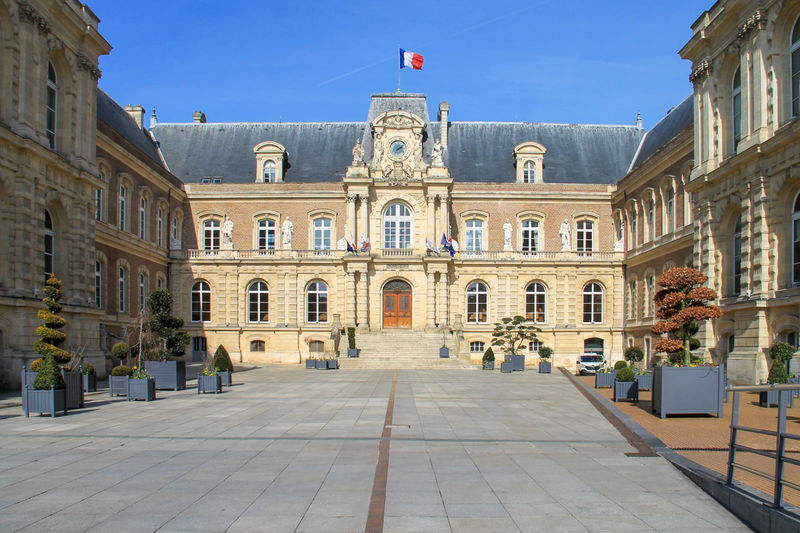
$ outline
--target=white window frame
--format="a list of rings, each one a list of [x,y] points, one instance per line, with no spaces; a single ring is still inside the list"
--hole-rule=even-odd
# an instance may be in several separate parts
[[[485,350],[485,342],[483,341],[470,341],[470,346],[469,344],[470,352],[473,353],[483,353]]]
[[[139,272],[139,311],[141,312],[145,309],[147,301],[147,295],[149,283],[149,278],[147,274],[143,272]]]
[[[44,215],[44,249],[43,262],[44,260],[43,270],[45,281],[52,275],[55,273],[55,261],[56,257],[55,244],[55,225],[51,213],[45,208]]]
[[[273,218],[267,217],[257,219],[256,230],[256,248],[259,250],[276,250],[277,232],[277,223]]]
[[[118,214],[119,218],[118,223],[118,228],[122,231],[126,231],[127,223],[127,208],[128,186],[122,182],[119,187],[119,197],[118,208],[119,206]]]
[[[312,228],[313,250],[332,250],[332,236],[333,220],[326,216],[322,216],[313,219]]]
[[[731,295],[736,296],[741,295],[742,273],[742,219],[740,214],[736,220],[734,229],[732,235],[732,252],[731,257],[732,261],[731,270]]]
[[[526,286],[525,293],[525,315],[526,321],[544,325],[547,321],[547,291],[545,285],[539,282],[531,282]]]
[[[58,83],[56,70],[52,62],[48,61],[47,66],[46,101],[45,99],[46,113],[46,118],[45,129],[48,140],[49,148],[55,150],[57,147],[58,107]]]
[[[798,194],[795,199],[792,217],[792,281],[794,287],[800,285],[800,194]]]
[[[103,264],[98,258],[95,262],[94,273],[94,304],[97,309],[102,309],[103,305],[102,292],[102,272]]]
[[[143,194],[140,198],[139,209],[139,238],[143,240],[147,240],[147,199]]]
[[[589,282],[584,288],[582,292],[583,297],[582,302],[583,309],[582,316],[582,320],[584,324],[599,324],[603,323],[603,307],[604,293],[602,285],[596,282]],[[589,316],[587,321],[587,313]],[[587,302],[587,295],[589,299]]]
[[[655,201],[651,199],[646,202],[646,213],[648,228],[648,240],[653,242],[656,238],[655,219]]]
[[[800,116],[800,68],[796,71],[791,68],[795,56],[800,56],[800,17],[798,17],[794,25],[790,38],[790,52],[789,56],[790,76],[790,91],[791,103],[790,101],[791,116],[796,117]],[[800,57],[798,57],[798,64],[800,64]]]
[[[247,304],[248,322],[253,323],[269,323],[269,288],[266,282],[262,280],[255,280],[249,285],[247,293],[248,297]],[[254,304],[255,306],[255,314],[254,311]]]
[[[477,281],[471,283],[467,288],[466,295],[466,311],[467,323],[472,324],[484,324],[488,323],[488,297],[489,293],[488,288],[483,282]]]
[[[521,221],[521,251],[528,254],[537,252],[539,251],[540,233],[540,227],[539,220],[529,218]]]
[[[156,243],[159,248],[164,248],[164,229],[165,209],[163,205],[159,205],[157,211],[157,241]]]
[[[219,219],[215,218],[209,218],[204,220],[202,225],[203,229],[203,250],[210,251],[216,251],[220,249],[221,237],[221,224]]]
[[[594,220],[582,219],[577,221],[576,228],[576,251],[580,254],[591,254],[594,249]]]
[[[484,221],[479,218],[470,218],[465,221],[465,251],[478,252],[483,250],[484,230]]]
[[[306,323],[328,323],[328,289],[326,283],[317,280],[310,283],[306,290]]]
[[[383,248],[390,249],[404,249],[411,248],[412,244],[413,226],[413,217],[409,208],[404,203],[396,202],[387,206],[383,212]]]
[[[738,145],[741,140],[743,128],[742,111],[742,95],[741,72],[741,67],[737,67],[731,81],[731,128],[733,152],[737,151]]]
[[[536,166],[535,162],[531,160],[527,160],[524,164],[523,171],[523,183],[535,183],[536,171]]]
[[[104,190],[101,188],[96,188],[95,191],[95,220],[102,221],[103,217],[103,196]]]
[[[124,266],[118,266],[118,309],[120,313],[126,313],[128,308],[128,269]]]
[[[266,183],[275,183],[277,180],[277,163],[273,160],[269,159],[264,162],[262,171],[263,173],[263,181]]]
[[[663,233],[672,233],[675,229],[675,188],[671,186],[666,190],[665,213],[666,217],[665,232]]]
[[[192,287],[190,297],[190,319],[192,323],[211,322],[211,307],[212,303],[210,285],[204,280],[197,280]]]

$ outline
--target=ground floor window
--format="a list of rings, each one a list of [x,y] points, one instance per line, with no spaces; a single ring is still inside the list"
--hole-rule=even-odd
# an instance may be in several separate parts
[[[253,352],[264,352],[265,350],[265,341],[261,340],[255,340],[250,342],[250,351]]]
[[[483,353],[485,349],[485,343],[482,341],[474,341],[470,342],[470,352],[478,352]]]

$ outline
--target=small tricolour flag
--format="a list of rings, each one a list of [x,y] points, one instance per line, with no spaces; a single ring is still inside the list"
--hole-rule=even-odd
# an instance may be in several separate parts
[[[406,51],[400,47],[399,51],[400,55],[400,68],[408,67],[413,69],[420,70],[422,69],[423,61],[423,56],[414,52]]]

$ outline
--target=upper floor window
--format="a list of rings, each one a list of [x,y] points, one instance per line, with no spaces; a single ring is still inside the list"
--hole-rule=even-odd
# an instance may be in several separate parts
[[[532,161],[526,161],[524,165],[523,174],[523,183],[535,183],[535,163]]]
[[[733,234],[732,245],[733,250],[732,251],[732,295],[739,295],[741,291],[742,265],[742,225],[741,214],[737,219]]]
[[[539,235],[539,222],[536,220],[523,220],[521,226],[522,230],[521,248],[523,252],[533,252],[538,251]]]
[[[793,247],[792,251],[793,263],[793,272],[792,279],[794,284],[800,284],[800,195],[798,195],[794,204],[792,219],[792,237]]]
[[[651,200],[647,202],[647,212],[646,212],[648,228],[648,236],[650,241],[655,240],[655,203]]]
[[[276,182],[276,168],[277,166],[274,160],[266,160],[263,166],[263,181],[269,183]]]
[[[180,242],[180,218],[177,214],[173,214],[171,221],[170,240]]]
[[[675,192],[673,188],[671,188],[667,191],[665,208],[666,214],[666,225],[665,223],[666,232],[673,232],[675,228]]]
[[[147,201],[145,197],[140,197],[139,214],[139,238],[143,240],[147,238]]]
[[[56,71],[52,63],[48,61],[48,69],[46,95],[46,133],[48,140],[49,146],[52,150],[56,148],[57,128],[57,122],[58,90]]]
[[[266,282],[258,281],[251,284],[248,293],[249,322],[269,322],[269,292]]]
[[[411,224],[412,220],[411,213],[408,207],[402,204],[397,203],[388,206],[384,212],[384,248],[411,248]]]
[[[318,218],[313,221],[313,250],[331,250],[331,240],[332,222],[330,218]]]
[[[191,322],[209,322],[211,318],[211,293],[209,284],[204,281],[198,281],[193,286],[191,290]]]
[[[576,248],[577,252],[591,252],[593,249],[593,222],[588,220],[582,220],[577,223]]]
[[[220,250],[220,221],[215,219],[209,219],[204,221],[203,226],[203,250]]]
[[[651,275],[647,280],[647,289],[648,293],[646,301],[648,316],[653,316],[655,306],[654,302],[655,290],[655,277]]]
[[[732,81],[731,94],[732,110],[731,108],[732,124],[733,148],[734,152],[735,152],[742,135],[742,99],[741,76],[741,69],[737,68]]]
[[[791,108],[793,117],[800,116],[800,19],[799,17],[794,26],[791,37],[791,44],[790,48],[791,60]]]
[[[544,285],[540,283],[535,282],[528,285],[526,289],[525,302],[525,317],[527,321],[531,321],[535,323],[545,323],[546,319],[546,291]]]
[[[95,220],[101,221],[103,212],[103,188],[95,189],[95,198],[94,196],[95,204]]]
[[[157,212],[157,246],[163,249],[164,245],[164,238],[165,228],[164,224],[165,218],[165,210],[163,206],[159,206]]]
[[[590,283],[584,288],[583,295],[583,323],[602,323],[603,307],[603,288],[597,283]]]
[[[322,282],[316,281],[309,284],[306,295],[307,305],[307,323],[322,323],[327,322],[328,298],[328,293],[326,284]]]
[[[638,243],[638,213],[635,207],[633,207],[630,219],[631,220],[630,227],[631,231],[630,248],[635,247]]]
[[[139,275],[139,308],[140,312],[145,309],[146,302],[148,293],[148,288],[149,282],[147,274],[141,273]]]
[[[55,254],[54,246],[55,244],[55,234],[54,227],[51,215],[49,211],[45,209],[44,214],[44,275],[45,281],[52,275],[54,274]]]
[[[274,220],[266,218],[258,220],[257,225],[257,250],[275,250],[276,230],[276,224]]]
[[[635,279],[630,282],[629,307],[629,317],[634,319],[637,318],[637,283]]]
[[[470,219],[466,221],[466,251],[478,251],[482,250],[483,236],[483,221],[479,219]]]
[[[96,259],[94,267],[94,304],[96,308],[102,308],[102,262]]]
[[[118,272],[118,308],[120,313],[124,313],[127,312],[128,278],[127,270],[124,266],[120,266]]]
[[[118,226],[120,230],[124,231],[126,230],[127,208],[127,202],[128,190],[127,185],[121,184],[119,190],[119,215]]]
[[[485,285],[479,282],[475,282],[470,284],[467,290],[467,322],[473,324],[488,322],[488,291]]]

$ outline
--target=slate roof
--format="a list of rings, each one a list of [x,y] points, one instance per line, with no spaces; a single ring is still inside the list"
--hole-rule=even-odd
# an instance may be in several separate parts
[[[97,101],[97,117],[108,125],[123,137],[145,153],[149,157],[163,168],[163,163],[158,153],[158,148],[148,133],[137,125],[131,116],[122,107],[103,91],[98,88]]]
[[[674,108],[651,129],[645,135],[636,154],[635,159],[631,162],[630,171],[641,165],[646,160],[665,146],[673,139],[687,128],[693,127],[693,97],[690,95]]]

